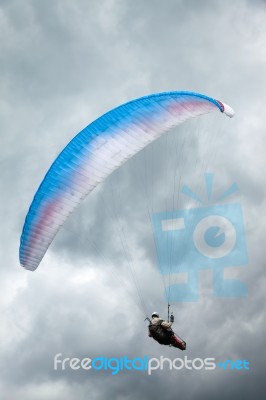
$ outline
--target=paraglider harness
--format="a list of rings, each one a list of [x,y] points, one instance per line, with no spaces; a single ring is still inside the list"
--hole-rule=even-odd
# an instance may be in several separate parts
[[[162,328],[161,324],[163,321],[163,319],[160,319],[156,324],[152,324],[152,321],[147,317],[148,318],[144,319],[149,321],[149,327],[148,325],[149,332],[152,338],[162,345],[169,345],[171,341],[171,337],[175,334],[172,330],[166,330],[163,326]],[[169,319],[169,304],[168,309],[168,323],[170,318],[170,322],[174,322],[174,316],[171,312],[171,315]]]
[[[148,327],[150,334],[154,340],[155,339],[159,344],[164,345],[169,345],[171,340],[172,335],[174,335],[174,332],[171,330],[167,330],[161,326],[161,324],[163,321],[164,320],[160,320],[157,324],[152,324],[151,321]]]

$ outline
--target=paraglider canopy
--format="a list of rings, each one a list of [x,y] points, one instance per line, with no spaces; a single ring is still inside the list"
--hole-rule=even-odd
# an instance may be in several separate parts
[[[168,92],[150,95],[126,103],[108,112],[93,122],[76,135],[62,151],[47,172],[35,195],[26,217],[21,237],[19,255],[21,265],[26,269],[34,271],[38,266],[52,241],[62,225],[79,204],[97,185],[129,159],[168,130],[191,118],[217,110],[231,117],[235,114],[231,107],[222,102],[198,93],[181,91],[183,92]]]

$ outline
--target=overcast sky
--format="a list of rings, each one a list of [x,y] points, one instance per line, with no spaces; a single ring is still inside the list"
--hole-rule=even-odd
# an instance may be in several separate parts
[[[265,309],[265,218],[266,194],[265,184],[266,66],[266,2],[262,0],[186,0],[135,0],[46,0],[0,0],[1,172],[1,203],[0,400],[117,399],[190,399],[263,398],[265,384],[265,338],[266,332]],[[54,158],[74,135],[100,115],[120,104],[143,95],[171,90],[188,90],[202,93],[226,102],[235,109],[237,115],[231,120],[220,113],[195,120],[177,128],[144,150],[111,176],[88,197],[59,233],[38,269],[34,273],[21,269],[18,258],[19,239],[27,211],[36,190]],[[167,317],[163,280],[159,272],[150,216],[154,212],[169,211],[200,206],[181,193],[182,185],[186,185],[205,198],[204,172],[214,173],[214,199],[235,182],[240,189],[226,201],[238,203],[242,208],[249,261],[241,267],[230,266],[226,274],[245,283],[248,291],[244,298],[217,298],[213,295],[212,270],[201,271],[199,279],[199,302],[171,302],[176,317],[174,330],[186,340],[188,348],[185,353],[159,345],[147,336],[145,314],[155,310]],[[53,359],[57,352],[66,357],[155,357],[215,357],[218,361],[245,359],[251,363],[250,371],[158,371],[150,376],[140,371],[125,371],[113,377],[109,371],[53,371]],[[144,309],[140,306],[138,290],[143,297]],[[179,276],[171,277],[171,283],[178,283]],[[134,283],[130,270],[139,283]]]

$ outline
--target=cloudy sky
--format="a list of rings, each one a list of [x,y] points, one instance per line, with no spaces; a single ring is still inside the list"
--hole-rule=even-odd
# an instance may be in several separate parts
[[[1,201],[0,400],[117,399],[155,398],[174,399],[191,399],[262,398],[265,385],[265,257],[265,162],[266,1],[156,0],[137,1],[123,0],[31,0],[0,0],[1,170]],[[231,120],[219,114],[203,117],[179,127],[137,155],[96,189],[72,216],[56,238],[40,266],[34,273],[21,269],[18,259],[19,241],[24,219],[33,196],[48,167],[67,142],[82,128],[108,110],[124,102],[144,95],[169,90],[189,90],[203,93],[226,102],[236,110],[236,116]],[[242,209],[248,260],[242,267],[230,265],[224,273],[246,284],[247,296],[239,298],[218,298],[213,295],[212,269],[199,272],[199,300],[195,302],[171,302],[176,318],[174,328],[187,342],[188,350],[184,353],[159,345],[147,336],[145,314],[157,310],[166,317],[167,305],[164,299],[164,287],[187,278],[176,273],[162,278],[159,272],[150,217],[154,212],[169,211],[200,206],[181,193],[182,185],[186,185],[205,198],[204,172],[214,173],[213,201],[235,181],[240,189],[224,203],[238,203]],[[141,371],[123,371],[113,377],[109,371],[53,371],[53,360],[56,353],[62,353],[64,357],[161,357],[214,357],[218,361],[242,359],[250,361],[250,371],[187,371],[156,371],[150,376]]]

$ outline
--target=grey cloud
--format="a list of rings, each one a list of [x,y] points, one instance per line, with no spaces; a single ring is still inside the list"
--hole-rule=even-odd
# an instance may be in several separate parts
[[[1,112],[1,276],[0,387],[2,399],[96,399],[174,398],[193,399],[262,398],[264,393],[265,283],[264,219],[265,199],[264,171],[265,123],[265,66],[266,58],[265,1],[237,1],[229,3],[222,1],[85,1],[43,1],[1,1],[0,8],[1,49],[0,54]],[[178,303],[172,305],[176,315],[175,329],[188,343],[187,357],[241,358],[251,361],[251,371],[158,371],[150,377],[140,372],[122,373],[112,377],[109,372],[91,373],[53,370],[53,356],[60,352],[67,356],[95,356],[118,357],[122,356],[177,357],[185,355],[167,347],[162,347],[148,338],[136,288],[132,279],[129,266],[133,265],[148,313],[156,309],[162,314],[166,314],[162,280],[158,270],[149,213],[185,207],[189,200],[178,193],[182,184],[187,184],[204,198],[204,181],[204,171],[215,172],[215,197],[236,181],[240,190],[229,201],[241,202],[244,214],[249,257],[249,265],[237,269],[236,277],[248,285],[248,297],[241,299],[214,299],[212,292],[212,272],[200,273],[200,299],[198,303]],[[236,117],[230,121],[219,114],[193,121],[178,128],[143,151],[116,172],[84,202],[58,235],[38,270],[31,274],[18,267],[19,236],[30,201],[48,167],[65,144],[80,130],[99,115],[121,103],[148,93],[182,89],[198,91],[223,100],[236,108]],[[123,242],[130,250],[124,251]]]

